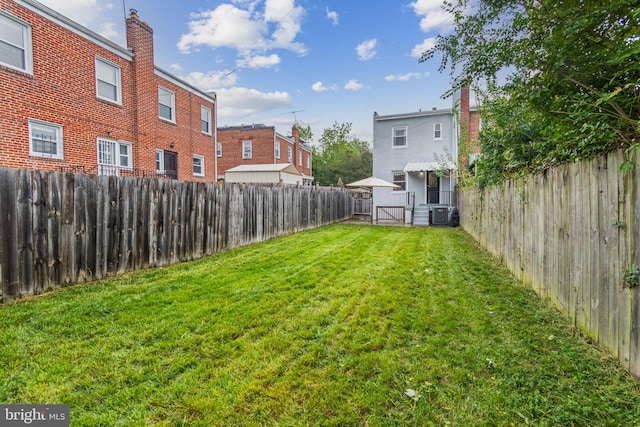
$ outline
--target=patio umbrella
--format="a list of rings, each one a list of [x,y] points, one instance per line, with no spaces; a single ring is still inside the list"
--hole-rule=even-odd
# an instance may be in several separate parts
[[[400,186],[384,180],[380,179],[376,177],[371,177],[364,179],[347,184],[346,185],[350,187],[377,187],[396,188],[400,188]]]
[[[400,186],[378,178],[376,177],[371,177],[364,179],[347,184],[348,187],[368,187],[372,188],[376,187],[381,188],[400,188]],[[373,198],[371,198],[371,222],[373,225]]]

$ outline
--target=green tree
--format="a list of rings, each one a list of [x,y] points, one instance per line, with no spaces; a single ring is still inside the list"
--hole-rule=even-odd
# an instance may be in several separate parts
[[[303,126],[297,125],[300,138],[304,141],[308,143],[311,143],[313,138],[313,134],[310,125]]]
[[[373,153],[368,143],[351,135],[352,124],[334,122],[331,128],[325,128],[319,142],[319,147],[313,147],[313,175],[316,183],[324,186],[337,185],[340,178],[344,184],[368,177],[372,172]]]
[[[452,81],[450,93],[464,85],[479,86],[479,82],[490,82],[482,97],[483,130],[479,138],[484,155],[476,167],[482,182],[488,184],[514,174],[536,171],[554,164],[588,157],[622,147],[628,147],[640,142],[640,6],[636,0],[451,0],[445,9],[455,17],[455,29],[452,34],[438,37],[435,47],[424,53],[420,61],[426,61],[438,54],[442,55],[440,70],[450,69]],[[498,75],[507,77],[498,85]]]

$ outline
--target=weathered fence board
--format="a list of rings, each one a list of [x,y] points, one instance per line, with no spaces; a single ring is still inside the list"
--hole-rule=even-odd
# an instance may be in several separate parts
[[[193,260],[228,249],[347,219],[351,216],[351,194],[346,190],[322,187],[264,186],[206,183],[189,183],[165,179],[88,175],[0,168],[0,298],[4,301],[39,293],[59,286],[94,280],[134,270],[164,266],[177,262]]]
[[[630,154],[621,151],[577,163],[560,166],[519,181],[509,181],[498,187],[465,191],[460,196],[461,225],[484,247],[500,259],[513,274],[543,297],[547,298],[575,322],[577,327],[607,348],[633,375],[640,376],[640,287],[629,288],[624,280],[624,272],[640,265],[640,251],[635,248],[640,239],[640,159],[636,152]],[[619,169],[625,160],[631,161],[635,168],[625,175]]]

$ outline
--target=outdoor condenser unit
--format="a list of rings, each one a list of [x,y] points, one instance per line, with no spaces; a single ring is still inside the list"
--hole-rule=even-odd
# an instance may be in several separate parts
[[[448,214],[448,208],[446,207],[434,207],[432,217],[433,225],[447,225],[449,221]]]

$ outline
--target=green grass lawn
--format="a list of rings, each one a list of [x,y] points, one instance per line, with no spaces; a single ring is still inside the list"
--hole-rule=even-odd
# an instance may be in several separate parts
[[[280,238],[194,262],[70,288],[0,307],[0,403],[65,403],[71,405],[71,426],[183,425],[188,426],[266,426],[333,425],[338,426],[519,425],[636,425],[640,419],[640,384],[622,370],[612,358],[580,337],[561,315],[541,304],[536,295],[515,281],[461,229],[384,227],[339,224]]]

